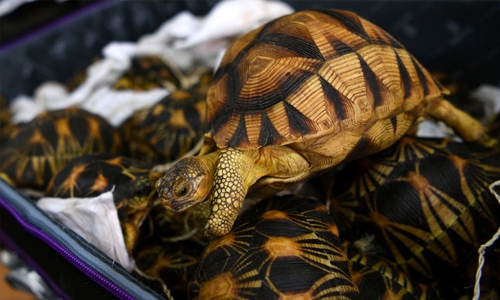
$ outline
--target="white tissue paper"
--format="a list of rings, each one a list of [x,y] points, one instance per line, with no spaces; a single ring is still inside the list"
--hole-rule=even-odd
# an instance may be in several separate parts
[[[500,111],[500,87],[487,84],[482,84],[478,88],[471,92],[471,96],[483,104],[485,110],[485,114],[487,117],[492,115]],[[485,121],[487,120],[482,120]]]
[[[133,259],[130,258],[127,252],[114,201],[112,192],[110,191],[93,198],[67,198],[67,199],[48,197],[42,198],[37,202],[37,206],[48,214],[52,218],[66,227],[74,231],[87,241],[95,246],[106,254],[111,258],[119,263],[129,272],[133,271],[135,265]]]

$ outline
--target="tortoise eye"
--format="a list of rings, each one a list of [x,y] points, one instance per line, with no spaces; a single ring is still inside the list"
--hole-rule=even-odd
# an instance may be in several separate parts
[[[175,184],[175,185],[173,188],[173,193],[175,197],[183,197],[187,195],[190,190],[191,187],[189,182],[183,180],[179,182]]]

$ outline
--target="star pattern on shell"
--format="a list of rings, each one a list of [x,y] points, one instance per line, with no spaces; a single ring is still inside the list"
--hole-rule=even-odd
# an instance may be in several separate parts
[[[230,233],[212,242],[205,250],[195,276],[190,284],[190,296],[196,299],[210,299],[221,297],[236,299],[252,299],[257,297],[285,299],[292,296],[310,299],[324,299],[335,296],[349,299],[357,294],[357,289],[352,283],[347,267],[347,259],[341,248],[337,235],[338,231],[335,222],[330,217],[325,207],[315,200],[285,197],[260,204],[254,209],[242,215]]]
[[[376,236],[379,244],[388,251],[386,257],[395,261],[400,268],[424,281],[436,279],[443,270],[459,267],[485,239],[490,237],[493,229],[498,227],[497,217],[500,211],[496,202],[488,191],[488,183],[500,178],[499,150],[484,150],[475,153],[466,145],[448,140],[432,139],[423,140],[407,137],[389,149],[372,157],[363,159],[346,166],[350,176],[345,172],[338,175],[353,183],[347,187],[333,187],[331,198],[334,213],[342,216],[341,231],[348,235],[351,227],[353,235],[355,231],[366,231]],[[374,179],[373,172],[381,176]]]

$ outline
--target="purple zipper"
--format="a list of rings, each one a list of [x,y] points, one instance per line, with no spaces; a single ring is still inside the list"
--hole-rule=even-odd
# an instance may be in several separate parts
[[[72,263],[72,264],[86,275],[98,283],[109,291],[115,296],[121,299],[129,299],[131,300],[136,299],[115,284],[90,267],[79,258],[51,238],[51,237],[28,222],[13,209],[4,199],[0,198],[0,205],[8,211],[24,229],[50,246],[63,257]],[[56,285],[55,292],[61,291],[56,284],[50,281],[46,281],[53,289]],[[63,297],[64,293],[59,296]],[[68,299],[67,296],[64,298]]]
[[[22,258],[24,262],[39,274],[55,293],[59,296],[64,299],[71,299],[65,293],[52,279],[52,278],[45,273],[44,269],[39,266],[37,262],[32,259],[26,252],[13,241],[11,239],[7,234],[0,229],[0,239],[7,247],[15,252],[18,256]]]

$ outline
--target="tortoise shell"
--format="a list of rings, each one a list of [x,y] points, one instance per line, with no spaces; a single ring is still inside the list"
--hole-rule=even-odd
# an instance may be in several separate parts
[[[191,88],[175,90],[152,107],[147,109],[136,112],[122,127],[123,137],[129,144],[131,156],[145,160],[155,162],[167,162],[175,160],[181,157],[187,152],[202,138],[206,125],[206,113],[207,107],[206,96],[208,85],[212,77],[210,72],[201,75],[200,80]]]
[[[222,61],[214,76],[214,81],[208,93],[209,134],[219,148],[232,147],[239,149],[254,148],[270,145],[281,145],[321,138],[338,139],[346,144],[353,143],[364,149],[373,151],[390,136],[391,141],[402,135],[422,111],[423,101],[439,97],[447,92],[396,39],[380,28],[349,11],[321,9],[303,11],[282,17],[244,35],[237,40],[228,48]],[[377,147],[368,147],[371,143]]]
[[[95,197],[105,192],[112,191],[115,204],[118,210],[118,215],[124,236],[127,249],[130,254],[135,247],[139,234],[139,229],[145,217],[149,213],[156,195],[150,176],[152,165],[126,157],[105,153],[101,154],[87,155],[78,157],[72,160],[51,178],[45,194],[50,197],[69,198]]]
[[[117,90],[126,90],[145,91],[157,88],[165,88],[171,90],[175,90],[186,86],[186,79],[183,73],[171,62],[157,55],[145,55],[131,58],[131,67],[117,80],[113,86]]]
[[[51,177],[73,158],[87,154],[108,152],[118,154],[122,154],[124,150],[122,139],[117,130],[101,117],[76,107],[43,113],[28,123],[17,125],[9,131],[8,140],[0,149],[0,171],[5,172],[15,183],[19,187],[45,188]]]
[[[500,179],[500,149],[488,149],[478,145],[460,143],[445,139],[429,139],[405,137],[392,147],[375,155],[352,162],[334,177],[328,198],[331,203],[331,211],[338,216],[341,237],[355,239],[370,233],[376,237],[375,242],[384,250],[379,254],[394,261],[398,267],[417,280],[427,282],[439,279],[441,275],[461,267],[477,250],[480,245],[490,238],[499,226],[500,206],[488,190],[488,185],[492,182]]]
[[[353,243],[343,242],[342,246],[348,257],[349,269],[354,282],[359,290],[359,300],[364,299],[368,300],[375,299],[438,299],[436,295],[430,291],[428,286],[414,281],[410,277],[400,270],[392,263],[378,256],[364,253],[363,248],[366,245],[358,246],[358,244],[370,243],[369,239],[359,240]]]
[[[155,289],[161,294],[168,294],[175,299],[188,299],[188,284],[195,271],[204,248],[200,245],[191,241],[184,241],[182,242],[170,243],[152,242],[139,246],[134,255],[137,269],[147,276],[149,280],[154,279],[160,282]]]
[[[213,241],[205,250],[195,274],[189,286],[189,296],[193,299],[288,299],[287,297],[298,299],[330,299],[334,297],[341,299],[353,299],[358,296],[358,292],[352,281],[347,268],[347,258],[341,247],[340,241],[337,236],[337,227],[333,219],[328,213],[325,206],[313,199],[299,199],[290,197],[277,197],[271,201],[263,201],[241,215],[230,233]]]
[[[209,203],[207,202],[197,206],[193,207],[184,211],[176,213],[166,210],[159,204],[155,205],[148,214],[144,226],[141,227],[141,240],[149,241],[153,239],[166,243],[183,241],[188,240],[193,241],[201,245],[205,246],[208,244],[208,240],[203,234],[203,228],[208,218],[209,207]]]

